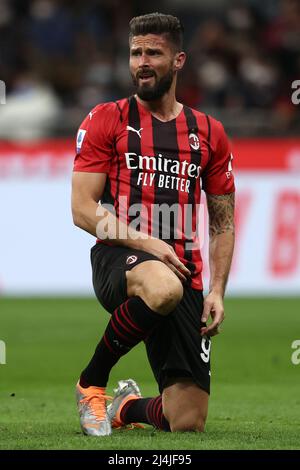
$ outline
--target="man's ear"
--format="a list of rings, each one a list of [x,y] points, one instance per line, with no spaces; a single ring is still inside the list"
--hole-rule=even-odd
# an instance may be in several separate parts
[[[175,54],[174,61],[174,67],[175,71],[178,71],[182,69],[184,65],[186,58],[186,54],[183,52],[179,52]]]

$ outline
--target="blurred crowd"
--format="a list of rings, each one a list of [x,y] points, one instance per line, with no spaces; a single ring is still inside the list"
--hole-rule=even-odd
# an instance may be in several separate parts
[[[210,113],[223,121],[226,128],[232,135],[248,136],[259,135],[300,135],[300,107],[291,103],[292,82],[300,78],[300,0],[142,0],[40,0],[0,0],[0,79],[5,82],[7,90],[7,104],[0,106],[0,138],[17,139],[32,139],[47,136],[73,135],[85,114],[97,103],[121,98],[132,94],[131,80],[128,69],[128,24],[131,17],[154,11],[175,14],[182,20],[185,28],[185,50],[188,54],[188,61],[179,78],[178,99],[190,106]]]

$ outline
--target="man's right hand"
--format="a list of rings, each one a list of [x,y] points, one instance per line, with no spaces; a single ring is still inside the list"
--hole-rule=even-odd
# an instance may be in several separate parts
[[[184,283],[191,274],[191,273],[179,259],[176,253],[172,247],[162,240],[153,238],[142,239],[140,249],[154,255],[168,266],[178,277]]]

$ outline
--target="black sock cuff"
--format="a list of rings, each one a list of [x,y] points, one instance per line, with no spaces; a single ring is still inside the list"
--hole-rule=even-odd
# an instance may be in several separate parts
[[[127,303],[128,305],[128,309],[130,313],[134,313],[134,317],[138,322],[142,321],[143,324],[148,318],[150,326],[158,321],[160,321],[163,317],[164,316],[157,313],[151,309],[147,305],[141,298],[137,296],[138,297],[132,297],[125,303],[127,307]]]
[[[124,309],[127,314],[138,327],[142,328],[142,330],[149,333],[158,323],[160,323],[164,316],[151,310],[140,297],[132,297],[126,301],[124,305]]]

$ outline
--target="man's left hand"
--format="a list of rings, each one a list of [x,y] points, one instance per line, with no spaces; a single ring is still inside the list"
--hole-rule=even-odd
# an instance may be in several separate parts
[[[205,324],[211,315],[212,321],[208,326],[201,328],[201,336],[207,335],[208,336],[213,336],[217,335],[220,331],[219,327],[222,322],[225,318],[224,311],[223,297],[219,294],[212,292],[210,292],[207,296],[204,301],[204,306],[202,315],[201,320]]]

